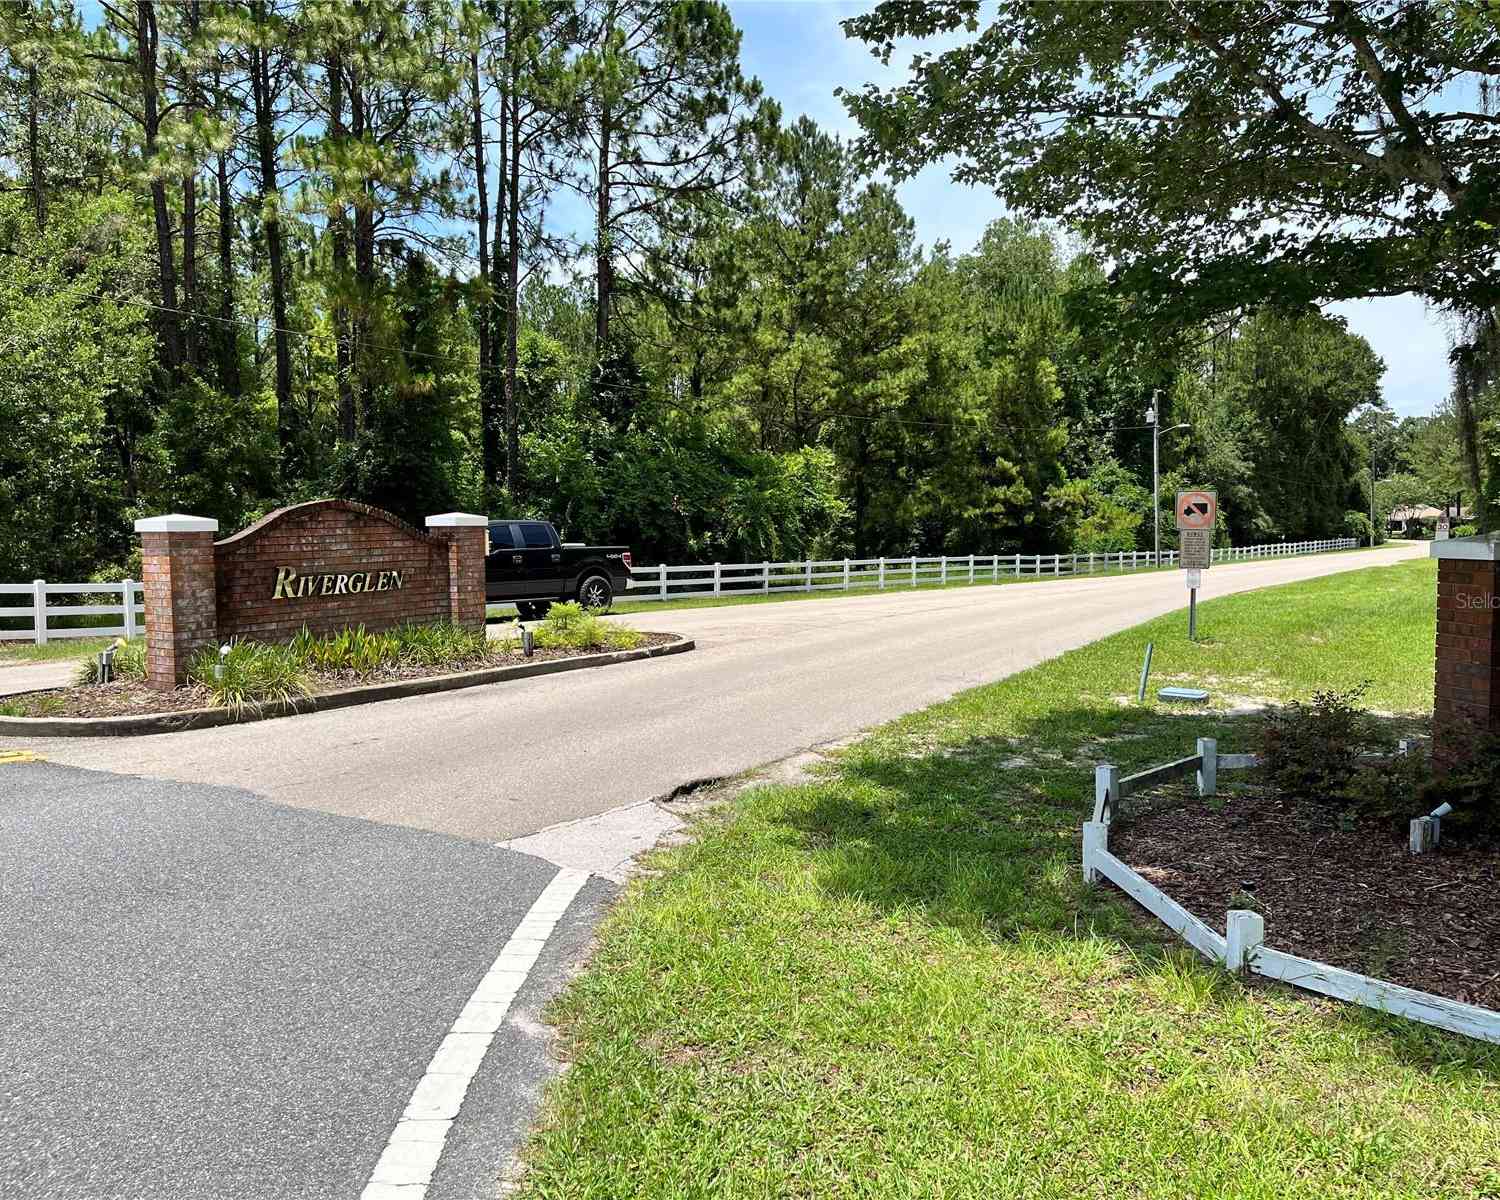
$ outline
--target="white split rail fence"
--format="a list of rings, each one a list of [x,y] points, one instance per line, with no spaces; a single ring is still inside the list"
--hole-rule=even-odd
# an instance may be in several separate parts
[[[1217,770],[1254,766],[1255,755],[1218,755],[1213,739],[1199,739],[1196,755],[1124,778],[1113,765],[1096,767],[1094,814],[1083,826],[1083,873],[1086,882],[1108,879],[1205,957],[1234,971],[1248,971],[1311,991],[1500,1045],[1500,1012],[1428,993],[1266,947],[1264,916],[1250,910],[1228,910],[1222,935],[1108,851],[1109,824],[1120,803],[1132,793],[1196,771],[1200,796],[1216,794]]]
[[[1147,569],[1153,564],[1151,551],[1085,554],[984,555],[668,565],[633,568],[627,598],[645,601],[723,595],[744,595],[996,582],[1002,578],[1110,574]],[[39,580],[28,583],[0,583],[0,624],[7,619],[28,619],[28,627],[0,630],[0,641],[30,640],[38,644],[61,638],[104,636],[135,636],[143,630],[143,583],[128,580],[117,583],[55,583]],[[1355,538],[1214,549],[1214,562],[1246,561],[1357,548]],[[118,624],[83,628],[50,624],[52,617],[119,616]],[[86,604],[49,604],[50,597],[79,596],[119,597],[118,602]],[[1174,564],[1178,554],[1174,551],[1161,554],[1164,567]],[[5,606],[11,596],[27,597],[21,605]]]
[[[118,636],[133,637],[144,630],[144,584],[128,579],[117,583],[49,583],[43,579],[27,584],[0,583],[0,620],[26,619],[28,628],[0,628],[0,641],[30,641],[40,645],[56,639]],[[120,619],[114,625],[66,626],[52,624],[53,619],[85,617],[114,616]],[[111,598],[109,603],[78,603],[50,604],[51,597]],[[16,596],[26,597],[21,605],[6,602]]]
[[[1056,577],[1121,573],[1151,568],[1154,555],[1147,551],[1084,554],[979,555],[817,560],[786,562],[728,563],[634,566],[626,598],[647,601],[710,596],[745,595],[930,586],[964,583],[998,582],[1001,578]],[[1213,562],[1239,562],[1358,548],[1357,539],[1343,538],[1213,549]],[[1169,550],[1161,555],[1162,566],[1175,565],[1178,552]]]

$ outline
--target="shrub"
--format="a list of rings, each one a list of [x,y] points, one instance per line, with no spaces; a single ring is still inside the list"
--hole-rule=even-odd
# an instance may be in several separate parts
[[[145,643],[142,639],[128,641],[117,639],[112,664],[112,673],[115,680],[135,680],[144,681],[146,674]],[[97,652],[84,657],[80,662],[74,676],[74,683],[80,685],[96,685],[99,681],[99,671],[98,656]]]
[[[361,625],[345,629],[336,634],[315,637],[304,627],[295,637],[288,648],[293,658],[307,669],[319,672],[351,671],[362,676],[371,674],[398,659],[400,650],[399,642],[389,634],[372,634]]]
[[[1310,703],[1296,702],[1268,713],[1262,735],[1262,761],[1269,781],[1284,795],[1347,807],[1353,799],[1351,785],[1359,771],[1358,757],[1371,739],[1370,721],[1358,704],[1369,687],[1368,681],[1344,692],[1328,691],[1315,693]]]
[[[269,703],[294,703],[310,694],[305,660],[297,655],[292,646],[272,645],[246,641],[230,642],[228,654],[220,655],[212,646],[202,649],[189,661],[188,680],[210,689],[216,703],[238,712],[249,706],[257,706]]]
[[[1465,523],[1452,528],[1450,536],[1455,538],[1473,536],[1478,533],[1478,528],[1476,524],[1469,523]]]
[[[336,634],[315,637],[305,627],[293,640],[290,648],[294,656],[310,670],[321,672],[350,671],[363,676],[404,663],[421,666],[454,666],[484,658],[489,650],[484,631],[470,631],[446,622],[430,624],[407,624],[385,633],[371,633],[362,626],[346,629]]]
[[[392,635],[400,647],[400,658],[415,665],[431,666],[458,665],[484,658],[489,652],[489,644],[485,630],[471,630],[446,622],[422,625],[415,624],[399,627]]]
[[[1500,836],[1500,760],[1500,736],[1481,730],[1474,730],[1461,740],[1452,763],[1441,773],[1429,771],[1417,793],[1421,813],[1425,814],[1444,803],[1452,804],[1454,811],[1452,815],[1444,818],[1445,836],[1449,827]]]
[[[638,631],[604,620],[597,614],[586,610],[578,603],[566,602],[553,605],[546,619],[535,632],[536,644],[541,647],[578,650],[593,649],[633,649],[644,640]]]

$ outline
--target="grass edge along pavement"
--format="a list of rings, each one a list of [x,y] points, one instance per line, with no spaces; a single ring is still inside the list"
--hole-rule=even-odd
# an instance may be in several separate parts
[[[829,588],[812,591],[785,591],[768,594],[751,591],[739,592],[727,591],[718,596],[708,595],[663,600],[637,600],[629,598],[650,589],[635,589],[618,595],[610,610],[611,616],[636,615],[684,609],[711,608],[796,601],[861,598],[916,592],[937,592],[973,588],[1132,576],[1181,570],[1174,563],[1157,567],[1151,566],[1056,575],[1046,574],[1001,575],[997,579],[977,577],[972,584],[965,579],[955,579],[946,583],[926,582],[917,585],[892,583],[884,588],[867,585],[847,589]],[[1215,564],[1215,570],[1305,558],[1344,555],[1402,546],[1408,543],[1398,539],[1389,539],[1378,547],[1358,546],[1341,550],[1320,551],[1262,559],[1248,559]],[[517,619],[513,604],[493,602],[487,606],[487,619],[492,623]],[[966,567],[967,558],[952,558],[951,563],[955,570]]]
[[[1091,799],[1091,765],[1107,758],[1129,771],[1188,752],[1196,735],[1218,736],[1225,752],[1251,748],[1256,717],[1233,712],[1234,696],[1284,698],[1370,676],[1372,707],[1421,719],[1430,705],[1435,569],[1422,560],[1216,599],[1202,606],[1204,643],[1189,645],[1176,612],[877,729],[800,785],[757,786],[698,818],[692,841],[656,852],[602,928],[592,961],[550,1011],[571,1069],[552,1086],[527,1151],[522,1196],[1219,1197],[1489,1197],[1500,1193],[1500,1049],[1276,986],[1236,980],[1130,913],[1119,894],[1081,884],[1078,829]],[[1133,702],[1141,645],[1152,638],[1163,673],[1212,687],[1218,707],[1208,711]]]

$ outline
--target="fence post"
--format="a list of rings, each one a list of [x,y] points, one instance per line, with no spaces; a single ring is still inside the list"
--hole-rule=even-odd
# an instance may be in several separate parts
[[[911,585],[915,588],[918,584],[917,556],[913,555],[911,561]]]
[[[807,560],[805,567],[805,573],[804,590],[808,591],[812,591],[812,560]]]
[[[1083,875],[1085,883],[1094,883],[1099,879],[1099,873],[1094,864],[1094,857],[1099,853],[1107,851],[1108,839],[1108,825],[1098,821],[1089,821],[1083,825]]]
[[[715,596],[721,595],[721,564],[715,561],[713,573],[713,592]]]
[[[946,555],[941,556],[940,579],[940,585],[945,585],[947,581],[947,564],[948,560]]]
[[[969,564],[968,581],[971,585],[974,581],[975,573],[975,556],[971,553],[969,556]]]
[[[1054,553],[1053,572],[1054,577],[1060,577],[1060,554]]]
[[[136,627],[133,601],[134,581],[127,579],[122,582],[122,592],[124,603],[124,618],[123,622],[126,640],[133,639],[136,635]]]
[[[659,574],[659,599],[666,600],[668,595],[667,588],[667,565],[663,562],[659,564],[658,572]]]
[[[1034,559],[1034,575],[1039,578],[1041,574],[1041,554],[1033,555]]]
[[[992,556],[992,581],[998,581],[1000,557],[997,553]]]
[[[1095,770],[1095,800],[1093,820],[1105,824],[1110,823],[1120,802],[1120,772],[1117,766],[1110,764],[1099,764]]]
[[[1217,794],[1216,789],[1217,757],[1216,738],[1198,738],[1197,743],[1197,752],[1202,758],[1202,763],[1197,772],[1197,788],[1199,796],[1212,796]]]
[[[41,579],[33,580],[34,642],[39,645],[47,643],[46,590],[46,582]]]
[[[843,561],[843,590],[847,591],[850,590],[850,560],[846,557]]]
[[[885,587],[885,582],[886,560],[882,555],[879,560],[878,588],[882,591]]]
[[[1022,555],[1018,551],[1015,556],[1015,569],[1014,573],[1016,578],[1020,577],[1022,573],[1022,563],[1021,565]]]
[[[1264,942],[1264,919],[1260,913],[1247,910],[1231,910],[1227,913],[1226,928],[1226,951],[1225,966],[1231,971],[1241,971],[1247,968],[1256,951]]]
[[[762,594],[769,594],[769,585],[770,581],[769,568],[769,562],[762,561]]]

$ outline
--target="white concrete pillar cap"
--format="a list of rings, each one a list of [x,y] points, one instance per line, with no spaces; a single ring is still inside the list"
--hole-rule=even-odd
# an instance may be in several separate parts
[[[134,528],[137,533],[151,532],[160,533],[187,532],[218,532],[219,524],[216,519],[176,513],[152,517],[139,519],[134,522]]]
[[[425,523],[428,528],[487,526],[489,518],[483,515],[456,512],[427,516]]]
[[[1500,561],[1500,534],[1492,533],[1440,540],[1430,542],[1429,556],[1434,558],[1479,561]]]

